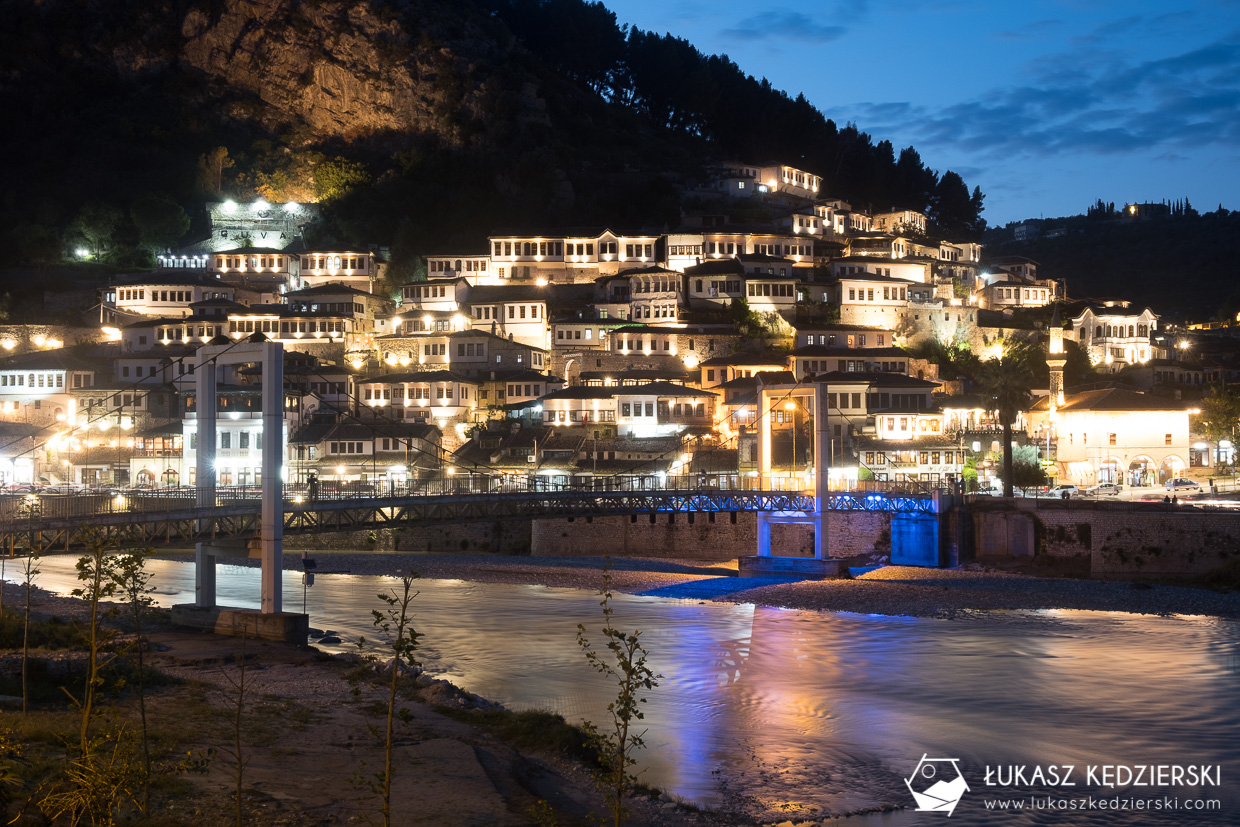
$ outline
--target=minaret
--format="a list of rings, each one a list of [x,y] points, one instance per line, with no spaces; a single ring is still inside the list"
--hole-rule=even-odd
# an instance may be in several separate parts
[[[1048,409],[1051,414],[1055,413],[1059,407],[1064,406],[1064,384],[1063,373],[1066,362],[1064,351],[1062,322],[1059,314],[1058,303],[1055,303],[1050,323],[1047,362],[1049,369],[1049,390]]]

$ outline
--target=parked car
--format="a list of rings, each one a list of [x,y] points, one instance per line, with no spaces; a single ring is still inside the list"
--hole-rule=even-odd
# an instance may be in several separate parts
[[[1123,489],[1122,485],[1115,483],[1102,483],[1086,490],[1086,494],[1090,496],[1118,496]]]
[[[1176,495],[1187,494],[1200,494],[1203,490],[1200,483],[1189,479],[1177,478],[1167,482],[1163,485],[1168,494]]]
[[[1044,491],[1038,495],[1043,498],[1068,499],[1081,496],[1081,489],[1077,486],[1073,484],[1060,484]]]

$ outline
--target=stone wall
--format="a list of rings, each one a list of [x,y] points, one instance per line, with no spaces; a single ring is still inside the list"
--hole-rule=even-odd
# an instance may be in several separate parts
[[[1240,513],[1227,510],[1207,510],[1191,507],[1172,508],[1157,504],[1030,501],[975,503],[971,506],[975,556],[980,559],[1042,556],[1061,559],[1088,559],[1092,575],[1100,577],[1187,576],[1213,571],[1240,558]]]
[[[383,529],[304,535],[289,535],[284,538],[285,553],[300,554],[302,550],[347,550],[366,551],[493,553],[520,555],[530,553],[531,526],[528,520],[481,522]]]
[[[653,524],[648,514],[612,517],[535,520],[532,527],[531,546],[533,555],[557,556],[673,557],[707,560],[725,560],[757,553],[757,521],[755,512],[694,513],[692,523],[688,514],[656,514]],[[840,512],[829,515],[828,539],[832,556],[848,558],[886,553],[889,547],[890,516],[879,512]],[[813,556],[813,530],[809,525],[772,525],[772,551],[782,556]]]

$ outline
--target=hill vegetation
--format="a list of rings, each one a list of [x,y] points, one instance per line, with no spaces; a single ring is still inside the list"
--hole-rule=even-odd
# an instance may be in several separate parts
[[[1040,220],[1041,237],[1027,241],[1014,241],[1011,226],[986,232],[987,256],[1021,255],[1038,261],[1040,275],[1066,279],[1072,298],[1120,297],[1151,308],[1170,320],[1235,319],[1240,307],[1240,213],[1220,208],[1205,214],[1173,205],[1165,216],[1145,219],[1124,217],[1111,205],[1099,201],[1087,214]],[[1050,238],[1044,233],[1060,229],[1064,233]]]
[[[52,265],[77,248],[121,268],[148,264],[151,253],[202,230],[201,200],[226,196],[319,201],[325,218],[311,242],[391,243],[397,277],[415,276],[418,254],[475,246],[492,229],[601,224],[660,228],[680,222],[683,186],[701,180],[707,164],[726,159],[787,162],[825,177],[824,194],[876,209],[926,209],[937,231],[959,239],[978,236],[984,195],[953,172],[931,170],[912,146],[899,151],[850,125],[839,127],[811,105],[745,73],[726,57],[703,55],[683,39],[620,27],[605,6],[580,0],[365,0],[359,2],[272,0],[149,3],[142,0],[0,0],[1,99],[14,127],[0,133],[0,149],[10,173],[0,183],[0,267]]]

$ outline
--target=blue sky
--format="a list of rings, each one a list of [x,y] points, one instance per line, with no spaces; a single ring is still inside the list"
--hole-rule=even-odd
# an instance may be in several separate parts
[[[992,226],[1023,218],[1081,213],[1099,197],[1118,203],[1188,197],[1199,211],[1240,205],[1240,0],[1177,1],[1029,0],[1021,4],[975,0],[857,0],[850,2],[709,0],[605,0],[620,22],[687,39],[703,52],[727,54],[745,71],[795,95],[800,93],[840,125],[850,121],[879,140],[890,139],[897,149],[913,144],[927,165],[939,171],[954,169],[987,194],[985,217]]]

